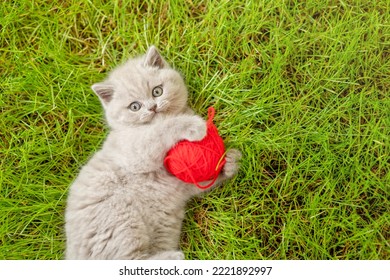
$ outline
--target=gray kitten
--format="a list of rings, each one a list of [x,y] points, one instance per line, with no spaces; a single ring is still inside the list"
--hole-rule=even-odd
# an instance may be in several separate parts
[[[70,189],[65,216],[67,244],[66,249],[66,259],[184,259],[184,254],[179,249],[179,241],[186,202],[192,197],[203,192],[198,187],[183,182],[169,174],[162,164],[167,151],[179,141],[185,139],[192,141],[200,140],[206,135],[206,122],[200,117],[195,115],[187,105],[187,90],[181,75],[170,67],[153,45],[145,55],[130,60],[125,64],[114,69],[105,81],[93,85],[92,88],[101,100],[110,131],[101,150],[96,153],[82,169]],[[226,156],[226,163],[222,172],[215,185],[237,173],[240,151],[230,150]]]

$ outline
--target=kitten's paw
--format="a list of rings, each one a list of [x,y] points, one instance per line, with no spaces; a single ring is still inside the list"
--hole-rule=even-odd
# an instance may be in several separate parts
[[[203,139],[206,135],[207,133],[207,128],[206,121],[201,118],[202,117],[196,116],[190,116],[192,117],[188,119],[188,123],[185,125],[183,137],[185,140],[192,141],[199,141]]]
[[[175,251],[177,252],[171,252],[171,253],[167,259],[172,260],[184,260],[185,258],[184,253],[180,251]]]
[[[226,161],[226,162],[222,170],[222,174],[227,178],[231,178],[232,177],[237,173],[239,168],[239,164],[238,163],[242,156],[241,152],[239,150],[235,149],[232,149],[228,150],[225,157]]]
[[[157,253],[157,254],[150,257],[149,260],[184,260],[185,258],[184,253],[181,251],[165,251],[163,252]]]

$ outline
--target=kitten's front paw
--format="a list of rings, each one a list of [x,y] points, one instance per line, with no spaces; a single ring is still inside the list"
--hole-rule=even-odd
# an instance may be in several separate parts
[[[207,128],[206,121],[201,118],[202,117],[196,116],[191,116],[188,123],[185,125],[183,137],[185,140],[192,141],[199,141],[203,139],[206,136],[207,132]]]
[[[239,168],[239,164],[238,163],[242,156],[241,152],[239,150],[235,149],[229,149],[231,150],[227,151],[226,156],[225,155],[226,162],[222,170],[222,174],[227,178],[231,178],[232,177],[237,173]]]

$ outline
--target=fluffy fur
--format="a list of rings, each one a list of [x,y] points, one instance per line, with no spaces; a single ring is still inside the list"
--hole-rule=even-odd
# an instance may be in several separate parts
[[[105,81],[96,84],[91,87],[101,100],[110,129],[110,132],[101,150],[96,153],[82,169],[70,189],[65,216],[67,245],[66,250],[66,259],[183,259],[184,255],[179,249],[179,240],[186,202],[192,197],[203,192],[193,185],[184,183],[166,172],[163,164],[163,160],[168,150],[177,142],[184,139],[193,141],[202,139],[206,133],[206,124],[203,119],[195,115],[187,105],[187,90],[181,75],[167,64],[155,47],[151,47],[145,55],[131,60],[115,69]],[[234,175],[238,168],[237,161],[241,154],[236,150],[230,150],[227,155],[227,162],[216,184]]]

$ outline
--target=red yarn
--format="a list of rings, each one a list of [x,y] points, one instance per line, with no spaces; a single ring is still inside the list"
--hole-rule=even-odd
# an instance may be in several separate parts
[[[205,189],[209,187],[214,183],[222,169],[222,168],[226,161],[225,158],[225,149],[223,141],[218,132],[217,127],[213,124],[213,120],[215,113],[215,109],[211,106],[208,110],[207,130],[207,134],[205,138],[199,141],[191,142],[187,140],[180,141],[168,152],[164,162],[164,164],[168,171],[178,178],[187,183],[194,183],[198,188]],[[212,181],[205,186],[199,185],[199,182],[209,181],[210,179]]]

